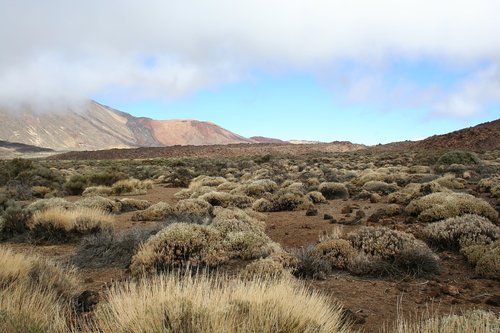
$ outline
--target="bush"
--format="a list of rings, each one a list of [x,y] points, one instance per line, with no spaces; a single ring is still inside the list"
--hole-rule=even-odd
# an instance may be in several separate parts
[[[240,259],[247,260],[260,258],[264,258],[281,249],[279,245],[271,241],[269,237],[263,233],[248,232],[242,231],[238,231],[236,232],[229,232],[224,239],[224,245],[231,257],[242,258]]]
[[[114,190],[110,187],[104,186],[88,186],[82,193],[83,197],[97,196],[95,195],[102,196],[110,196],[114,194]]]
[[[37,212],[46,210],[52,208],[72,209],[75,207],[74,203],[73,203],[61,198],[52,198],[48,199],[41,199],[34,202],[27,206],[26,210],[31,214]]]
[[[468,262],[475,267],[475,272],[480,276],[487,278],[493,279],[500,280],[500,261],[497,259],[500,258],[500,240],[498,240],[493,243],[487,244],[470,245],[462,248],[460,252],[466,257]]]
[[[349,241],[341,239],[331,239],[320,243],[315,246],[315,252],[330,264],[332,269],[345,269],[352,258],[356,256],[357,252],[352,246]]]
[[[141,245],[136,255],[132,258],[132,262],[130,267],[132,272],[136,277],[144,273],[152,273],[166,271],[173,268],[186,267],[213,267],[225,263],[228,259],[228,255],[223,245],[223,240],[220,232],[209,226],[193,224],[175,223],[168,226],[153,236],[145,243]]]
[[[487,219],[477,215],[467,214],[459,217],[449,218],[445,220],[431,224],[425,227],[422,232],[423,236],[430,244],[439,248],[454,249],[458,249],[463,246],[490,244],[500,237],[500,229]]]
[[[493,221],[497,220],[498,214],[486,201],[468,194],[460,193],[449,193],[440,192],[430,194],[418,199],[414,200],[406,207],[405,211],[411,215],[418,216],[418,220],[422,222],[431,222],[461,215],[468,214],[472,214],[481,215],[486,217]]]
[[[272,193],[278,189],[278,185],[273,181],[269,179],[259,179],[261,180],[256,180],[246,184],[241,185],[241,186],[231,191],[232,194],[242,193],[249,196],[254,197],[260,197],[266,193]]]
[[[252,262],[246,266],[240,273],[240,277],[244,279],[251,280],[258,278],[262,278],[266,279],[273,278],[280,278],[292,276],[289,272],[285,270],[282,264],[271,259],[267,258],[265,259],[260,259]]]
[[[71,210],[66,210],[59,207],[56,207],[36,212],[28,224],[32,241],[36,243],[45,242],[63,243],[71,241],[78,236],[99,232],[105,229],[111,228],[114,221],[112,215],[100,210],[91,208],[81,207]]]
[[[112,187],[113,193],[116,195],[135,195],[146,194],[148,189],[151,189],[153,185],[152,181],[148,180],[142,181],[135,179],[131,178],[131,179],[120,180],[113,184]]]
[[[119,213],[122,208],[121,202],[106,198],[99,196],[92,196],[81,199],[75,203],[76,206],[83,207],[91,208],[99,210],[110,213]]]
[[[286,211],[305,210],[309,208],[313,207],[313,203],[308,197],[303,194],[299,192],[295,192],[291,191],[281,190],[273,197],[272,204],[272,211]]]
[[[342,199],[347,198],[349,197],[349,193],[345,185],[341,183],[325,182],[326,183],[321,183],[318,188],[318,190],[322,193],[325,198],[329,200],[338,199]]]
[[[140,210],[144,210],[150,207],[152,204],[150,201],[146,200],[142,200],[130,198],[125,198],[121,199],[118,200],[121,204],[121,210],[122,212],[126,212]]]
[[[293,275],[297,277],[302,278],[325,279],[332,271],[332,266],[330,262],[325,258],[319,254],[316,250],[314,245],[310,245],[299,249],[292,250],[292,255],[294,256],[295,266],[293,271]]]
[[[20,204],[12,200],[8,200],[0,206],[0,240],[11,237],[16,234],[20,234],[26,231],[26,224],[29,218],[29,214],[26,210],[22,209]]]
[[[144,242],[150,237],[158,232],[159,228],[151,229],[134,229],[123,231],[117,234],[114,233],[110,230],[105,230],[96,234],[83,238],[71,260],[72,263],[81,268],[96,268],[113,267],[126,268],[130,265],[131,259],[137,251],[140,244]]]
[[[77,174],[72,176],[71,176],[69,180],[64,184],[64,189],[71,195],[81,195],[85,189],[89,184],[89,182],[87,178],[82,175]]]
[[[372,271],[378,273],[385,272],[391,274],[410,274],[418,276],[422,276],[439,273],[439,259],[427,246],[424,242],[416,239],[413,235],[403,232],[392,230],[385,228],[363,227],[356,231],[349,233],[345,238],[350,241],[353,247],[361,251],[365,256],[355,261],[351,269],[356,266],[363,267],[363,263],[366,263],[366,258],[374,264],[366,265],[368,271]]]
[[[308,193],[307,192],[307,197],[315,204],[326,203],[327,201],[326,199],[321,192],[317,191],[313,191]]]
[[[451,314],[440,317],[437,316],[415,322],[409,322],[405,320],[399,320],[395,328],[389,332],[408,333],[435,332],[444,333],[488,333],[495,332],[500,330],[500,319],[496,314],[482,310],[472,310],[460,315]]]
[[[229,207],[230,206],[241,208],[245,208],[251,206],[254,200],[250,197],[243,195],[235,195],[224,192],[217,192],[213,191],[208,193],[207,193],[200,196],[199,199],[206,201],[213,206]]]
[[[389,184],[385,182],[381,181],[368,181],[363,185],[363,189],[364,189],[370,192],[375,192],[387,195],[388,194],[396,191],[397,189],[398,188],[396,184]]]
[[[274,280],[253,279],[249,281],[235,280],[220,277],[216,278],[168,275],[115,286],[109,292],[106,302],[99,304],[89,330],[102,333],[115,332],[235,332],[249,333],[257,331],[266,332],[284,332],[291,333],[314,332],[320,333],[333,332],[341,333],[349,330],[343,322],[340,307],[324,297],[308,290],[303,286],[288,279]]]
[[[146,209],[141,211],[138,211],[133,214],[131,218],[132,221],[159,221],[163,220],[173,213],[173,207],[167,203],[163,202],[159,202],[152,205]]]
[[[174,206],[173,210],[176,214],[195,215],[201,217],[211,217],[213,210],[213,206],[207,202],[203,200],[199,199],[184,199],[186,200],[181,200]]]
[[[455,151],[451,151],[447,152],[440,156],[436,163],[438,165],[450,165],[454,164],[469,165],[476,165],[481,164],[481,160],[473,153],[468,151],[463,151],[457,150]]]

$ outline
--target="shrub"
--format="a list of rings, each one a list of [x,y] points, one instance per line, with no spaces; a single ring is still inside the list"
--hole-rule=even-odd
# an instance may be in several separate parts
[[[267,258],[254,261],[247,265],[240,273],[240,277],[244,279],[251,280],[257,278],[262,278],[266,279],[271,278],[281,278],[291,276],[289,272],[285,270],[282,264],[274,260]]]
[[[147,190],[152,188],[153,184],[150,180],[141,181],[136,179],[131,178],[131,179],[120,180],[113,184],[112,187],[113,193],[117,195],[138,195],[147,193]]]
[[[221,232],[224,236],[231,232],[252,232],[260,234],[264,234],[265,227],[265,223],[254,218],[250,216],[245,212],[241,210],[233,209],[234,210],[215,211],[215,216],[212,221],[211,226],[215,228]]]
[[[272,212],[274,209],[272,202],[264,198],[259,198],[261,199],[257,199],[252,205],[252,209],[258,212]]]
[[[411,322],[404,320],[399,320],[395,328],[389,332],[408,333],[434,332],[445,333],[467,333],[471,332],[476,333],[490,333],[500,330],[500,319],[496,314],[482,310],[472,310],[460,315],[451,314],[440,317],[437,316],[415,322]]]
[[[192,189],[205,186],[211,187],[215,187],[225,183],[228,181],[225,178],[221,177],[212,177],[204,175],[200,175],[192,180],[189,186],[190,189]]]
[[[89,184],[89,182],[87,178],[82,175],[78,174],[71,176],[69,180],[64,184],[64,189],[71,195],[81,195],[85,189]]]
[[[315,246],[316,253],[324,259],[329,262],[329,263],[333,269],[345,269],[347,265],[352,258],[357,255],[357,251],[353,248],[349,241],[341,239],[331,239],[320,243]]]
[[[272,211],[286,211],[305,210],[309,208],[313,207],[313,203],[308,197],[303,194],[299,192],[295,192],[291,191],[281,190],[273,197],[272,204]]]
[[[0,205],[0,239],[11,237],[16,234],[22,234],[26,229],[26,224],[29,218],[29,214],[26,210],[22,209],[21,205],[17,202],[11,200],[7,200],[4,204]]]
[[[90,331],[106,333],[111,332],[237,332],[248,333],[257,331],[268,332],[278,331],[290,333],[315,332],[319,333],[334,332],[340,333],[349,331],[343,322],[340,308],[325,297],[309,290],[289,279],[272,280],[253,279],[248,281],[242,280],[230,280],[226,278],[215,278],[168,275],[115,286],[109,292],[106,302],[100,304],[95,312]]]
[[[99,195],[100,196],[110,196],[114,194],[114,190],[110,187],[104,186],[89,186],[82,192],[82,196],[87,197]]]
[[[132,256],[136,253],[140,244],[144,242],[150,237],[159,231],[158,227],[151,229],[130,229],[116,234],[110,230],[105,230],[96,234],[83,238],[71,260],[72,263],[81,268],[97,268],[112,267],[127,268],[130,264]]]
[[[475,268],[475,272],[479,275],[483,277],[498,280],[500,280],[500,241],[497,240],[496,242],[487,247],[484,253],[477,261]]]
[[[31,189],[33,196],[37,198],[44,198],[49,196],[49,195],[54,193],[53,189],[50,188],[46,186],[33,186]]]
[[[280,250],[279,245],[271,241],[268,236],[263,233],[248,232],[242,231],[230,232],[224,237],[224,245],[231,257],[236,257],[245,260],[260,258],[264,258],[276,251]]]
[[[295,268],[292,273],[297,277],[304,278],[325,279],[327,275],[331,274],[332,270],[332,265],[327,259],[322,256],[320,256],[314,245],[310,245],[299,249],[295,249],[291,252],[295,260]]]
[[[144,210],[150,207],[152,204],[150,201],[130,198],[124,198],[119,200],[121,204],[121,210],[122,212],[126,212],[140,210]]]
[[[205,201],[200,199],[185,199],[177,202],[173,209],[174,212],[178,214],[193,215],[204,217],[208,217],[212,215],[213,207],[212,205]]]
[[[433,193],[413,201],[406,207],[405,211],[411,215],[418,216],[418,220],[424,222],[431,222],[447,218],[468,214],[475,214],[484,216],[493,221],[497,220],[498,214],[486,201],[468,194],[460,193],[447,193],[439,192],[437,193]]]
[[[438,257],[421,241],[416,239],[413,235],[403,232],[392,230],[386,228],[362,227],[356,231],[349,233],[345,238],[350,241],[354,248],[358,249],[366,256],[361,258],[361,262],[355,262],[354,265],[358,265],[363,263],[363,258],[371,258],[374,264],[368,266],[368,271],[373,270],[378,273],[382,271],[393,274],[398,274],[402,273],[420,276],[437,273],[439,270],[439,264]],[[384,267],[385,263],[387,267]]]
[[[396,191],[398,187],[397,186],[396,184],[389,184],[385,182],[381,181],[368,181],[363,185],[363,189],[364,189],[370,192],[375,192],[383,194],[388,194]]]
[[[213,206],[217,206],[226,207],[231,206],[241,208],[245,208],[251,206],[254,200],[250,197],[243,195],[235,195],[224,192],[217,192],[214,191],[207,193],[200,196],[199,199],[206,201]]]
[[[30,213],[34,213],[39,211],[43,211],[50,208],[52,208],[73,209],[75,207],[74,203],[73,203],[61,198],[52,198],[48,199],[41,199],[34,202],[27,206],[26,210]]]
[[[132,221],[159,221],[164,219],[174,212],[172,206],[167,203],[163,202],[159,202],[152,205],[146,209],[141,211],[138,211],[133,214],[131,218]]]
[[[325,182],[326,183],[322,183],[318,186],[318,190],[322,193],[325,198],[329,200],[338,199],[342,199],[347,198],[349,197],[349,193],[345,185],[341,183]]]
[[[424,238],[432,245],[441,248],[457,249],[462,246],[479,245],[487,244],[491,243],[500,237],[500,229],[487,219],[477,215],[467,214],[459,217],[449,218],[445,220],[431,224],[425,227],[422,232]]]
[[[314,204],[325,203],[328,201],[326,199],[321,192],[317,191],[313,191],[308,193],[307,192],[307,196]]]
[[[440,185],[449,189],[463,189],[464,187],[463,181],[462,179],[458,179],[453,175],[446,175],[435,180],[433,181]]]
[[[463,151],[457,150],[455,151],[451,151],[447,152],[440,156],[436,163],[438,165],[450,165],[454,164],[469,165],[476,165],[481,164],[481,160],[473,153],[468,151]]]
[[[113,200],[99,196],[92,196],[81,199],[75,203],[77,205],[75,206],[91,208],[99,210],[110,213],[119,213],[122,208],[121,202]]]
[[[228,255],[223,245],[222,238],[220,232],[209,226],[193,224],[174,223],[168,226],[153,236],[145,243],[140,246],[136,255],[132,258],[132,262],[130,267],[133,274],[137,276],[143,273],[152,273],[165,271],[172,268],[205,266],[212,267],[222,264],[228,260]]]
[[[272,193],[278,189],[278,185],[273,181],[269,179],[259,179],[261,180],[256,180],[246,184],[244,184],[230,192],[233,193],[242,193],[249,196],[254,197],[260,197],[266,193]]]
[[[30,236],[35,243],[44,242],[51,242],[62,243],[72,241],[74,237],[97,232],[102,230],[111,228],[114,221],[112,215],[97,209],[83,207],[79,207],[69,211],[59,207],[55,207],[36,212],[28,223],[28,227],[30,231]]]

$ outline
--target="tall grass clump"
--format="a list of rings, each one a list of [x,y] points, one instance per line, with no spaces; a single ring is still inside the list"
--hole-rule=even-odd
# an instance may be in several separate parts
[[[28,223],[28,227],[30,231],[30,236],[35,243],[40,242],[50,242],[61,243],[71,241],[78,236],[99,232],[103,230],[112,228],[114,217],[110,214],[98,209],[84,207],[80,207],[70,210],[58,207],[54,207],[46,210],[36,212]]]
[[[323,296],[307,289],[301,284],[293,283],[290,279],[270,280],[255,279],[245,280],[230,280],[224,277],[212,278],[204,276],[185,276],[167,275],[116,286],[109,290],[106,301],[100,304],[90,325],[92,331],[120,333],[131,332],[225,332],[229,333],[274,332],[300,333],[307,332],[327,333],[338,332],[348,332],[348,327],[342,321],[342,313],[338,304],[333,304]]]

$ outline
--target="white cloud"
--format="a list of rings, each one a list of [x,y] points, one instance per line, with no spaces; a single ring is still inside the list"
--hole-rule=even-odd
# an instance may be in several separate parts
[[[161,98],[182,96],[202,88],[240,79],[251,69],[261,67],[283,70],[295,69],[319,72],[345,60],[362,63],[381,62],[391,58],[417,59],[429,57],[457,64],[473,64],[500,59],[500,45],[498,41],[500,2],[495,0],[456,0],[452,1],[410,0],[311,0],[185,0],[181,1],[145,0],[141,1],[125,0],[47,0],[0,0],[0,103],[42,102],[83,99],[110,89],[118,89],[140,96],[148,95]],[[380,82],[381,73],[349,77],[353,88],[346,97],[354,100],[388,93]],[[429,98],[437,110],[452,110],[446,104],[454,104],[457,113],[470,114],[482,107],[469,100],[478,94],[469,91],[462,100],[451,96],[442,102]],[[424,95],[434,91],[432,87],[418,88],[408,82],[409,91]],[[143,57],[154,57],[158,65],[151,69],[142,63]],[[480,97],[494,98],[499,90],[497,85],[493,92]],[[398,91],[404,100],[414,94]]]

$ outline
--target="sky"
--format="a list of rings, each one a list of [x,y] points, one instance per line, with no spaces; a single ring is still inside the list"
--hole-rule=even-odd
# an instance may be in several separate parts
[[[326,141],[342,140],[370,144],[419,139],[500,118],[500,0],[419,0],[264,0],[141,0],[85,0],[0,0],[0,109],[17,111],[27,107],[41,112],[78,106],[91,99],[137,116],[145,116],[160,119],[194,119],[210,121],[241,135]]]

